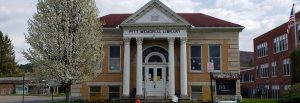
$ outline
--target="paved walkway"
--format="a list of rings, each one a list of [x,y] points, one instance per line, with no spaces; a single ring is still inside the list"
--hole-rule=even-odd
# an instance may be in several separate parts
[[[52,97],[40,96],[25,96],[24,99],[24,103],[51,103],[52,99]],[[0,96],[0,103],[22,103],[22,96]],[[66,98],[64,97],[54,97],[54,101],[62,101]]]

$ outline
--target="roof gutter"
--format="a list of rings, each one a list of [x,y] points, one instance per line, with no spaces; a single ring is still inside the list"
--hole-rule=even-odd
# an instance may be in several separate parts
[[[242,30],[246,27],[191,27],[191,29],[238,29]]]

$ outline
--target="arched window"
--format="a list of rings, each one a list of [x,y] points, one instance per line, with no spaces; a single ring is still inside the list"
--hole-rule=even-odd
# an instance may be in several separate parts
[[[148,61],[149,62],[163,62],[162,58],[161,57],[157,55],[154,55],[150,57]]]

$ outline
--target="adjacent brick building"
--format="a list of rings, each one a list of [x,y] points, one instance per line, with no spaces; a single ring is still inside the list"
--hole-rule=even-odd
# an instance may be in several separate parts
[[[294,39],[298,39],[297,42],[298,48],[299,46],[299,37],[300,39],[299,30],[299,26],[300,28],[299,21],[300,14],[298,11],[295,16],[296,16],[297,32],[296,38],[295,35],[295,31],[294,30],[290,30],[290,34],[287,34],[287,27],[288,27],[287,23],[285,23],[269,31],[254,39],[254,69],[255,73],[254,78],[255,87],[251,89],[256,89],[255,94],[257,94],[262,97],[269,98],[277,98],[283,94],[290,86],[291,78],[290,76],[291,72],[291,68],[290,64],[289,55],[295,48],[296,43]]]

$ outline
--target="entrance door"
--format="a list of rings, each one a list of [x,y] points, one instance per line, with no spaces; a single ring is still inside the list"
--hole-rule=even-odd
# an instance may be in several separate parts
[[[145,76],[146,80],[145,78],[145,84],[146,96],[160,97],[164,97],[165,91],[165,87],[166,75],[165,77],[166,72],[164,67],[147,67],[146,69]]]

